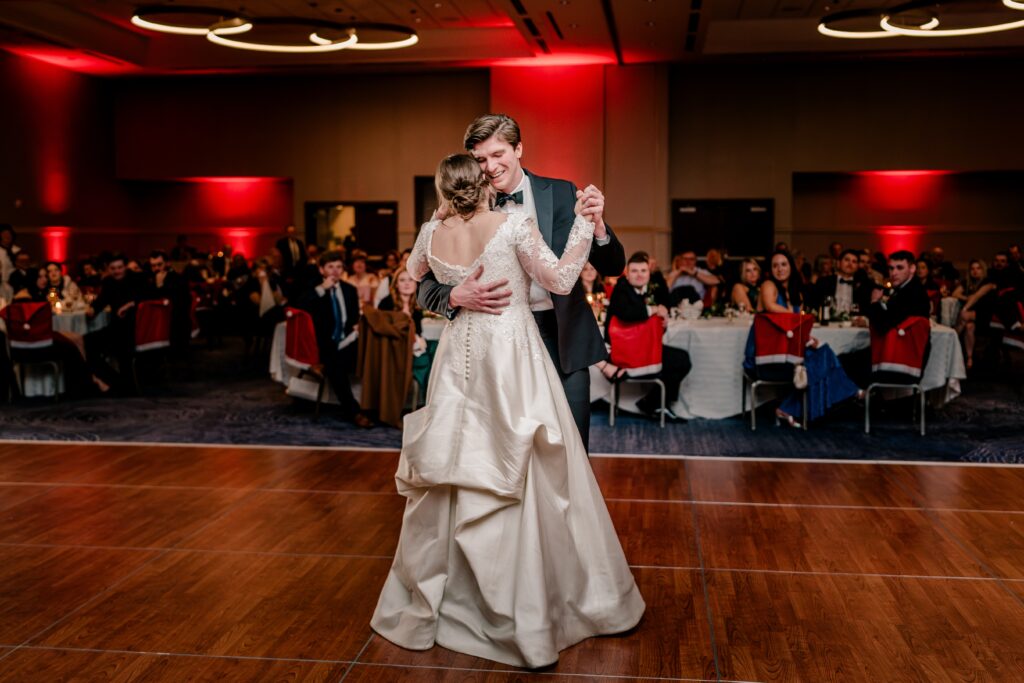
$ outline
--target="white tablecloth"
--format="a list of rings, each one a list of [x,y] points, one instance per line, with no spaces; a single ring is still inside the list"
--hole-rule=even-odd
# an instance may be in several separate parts
[[[66,334],[83,336],[87,333],[97,331],[106,327],[109,323],[109,312],[101,311],[92,319],[87,318],[86,314],[83,310],[78,311],[55,313],[52,318],[54,331]],[[23,369],[23,388],[27,397],[44,396],[53,396],[55,392],[53,376],[49,369],[39,366],[28,366]],[[65,392],[64,378],[60,376],[57,389],[61,393]],[[0,331],[6,332],[5,322],[0,318]]]
[[[674,320],[670,322],[664,338],[665,344],[688,351],[693,368],[680,387],[679,399],[672,409],[681,416],[721,419],[741,413],[742,389],[742,364],[744,349],[751,323],[749,319],[730,322],[724,319],[690,321]],[[932,329],[930,358],[925,370],[923,384],[926,390],[943,389],[938,399],[944,403],[960,393],[959,380],[967,378],[958,336],[952,328],[936,325]],[[830,326],[816,326],[812,333],[822,344],[827,343],[837,355],[870,347],[870,334],[867,328]],[[609,396],[610,385],[596,368],[591,368],[591,400]],[[628,409],[650,386],[623,385],[620,406]]]

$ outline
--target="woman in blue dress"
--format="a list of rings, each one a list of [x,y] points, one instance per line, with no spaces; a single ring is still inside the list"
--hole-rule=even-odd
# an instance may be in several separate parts
[[[811,346],[804,350],[804,363],[807,373],[808,415],[803,415],[801,398],[799,392],[795,392],[786,398],[776,411],[776,416],[791,426],[800,426],[799,419],[812,421],[824,416],[833,405],[858,395],[861,391],[846,375],[836,355],[827,344],[821,345],[812,335]],[[778,250],[771,255],[769,274],[760,289],[758,310],[766,312],[800,312],[803,304],[802,281],[792,257],[788,251]],[[756,367],[754,361],[755,353],[753,327],[747,341],[743,368],[753,371]]]

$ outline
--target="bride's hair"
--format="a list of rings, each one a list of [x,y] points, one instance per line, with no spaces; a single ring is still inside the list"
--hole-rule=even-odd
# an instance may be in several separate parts
[[[470,217],[487,198],[489,182],[476,160],[468,154],[453,154],[440,161],[435,177],[435,184],[439,200],[448,202],[456,213],[463,218]]]

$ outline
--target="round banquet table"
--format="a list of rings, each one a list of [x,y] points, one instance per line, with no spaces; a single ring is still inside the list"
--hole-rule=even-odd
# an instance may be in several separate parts
[[[681,385],[678,399],[672,408],[680,417],[718,419],[730,417],[741,413],[742,391],[742,360],[752,318],[732,319],[670,320],[664,338],[664,344],[688,351],[693,368]],[[931,335],[931,351],[922,382],[926,390],[937,390],[935,400],[946,402],[960,394],[959,380],[967,378],[959,339],[955,331],[948,327],[933,324]],[[870,330],[843,323],[826,326],[815,325],[812,334],[823,344],[828,344],[837,355],[868,348],[870,344]],[[620,406],[629,410],[652,385],[624,385],[620,387]],[[591,368],[591,400],[609,397],[610,385],[596,368]],[[764,402],[772,399],[765,391]]]

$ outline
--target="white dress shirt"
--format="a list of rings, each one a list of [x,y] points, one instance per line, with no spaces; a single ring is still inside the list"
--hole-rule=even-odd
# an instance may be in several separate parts
[[[841,275],[836,275],[837,279],[835,293],[835,307],[838,312],[851,312],[853,305],[853,286],[852,282],[853,278],[849,278],[850,283],[844,282],[846,278]]]

